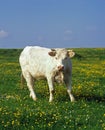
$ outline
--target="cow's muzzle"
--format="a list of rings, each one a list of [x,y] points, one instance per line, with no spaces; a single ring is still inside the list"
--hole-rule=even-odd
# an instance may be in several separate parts
[[[58,70],[61,71],[65,70],[64,69],[64,66],[60,66],[62,65],[58,66]]]

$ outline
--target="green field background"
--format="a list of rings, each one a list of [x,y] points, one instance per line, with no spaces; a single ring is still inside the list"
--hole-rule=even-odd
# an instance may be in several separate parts
[[[92,48],[94,49],[86,48],[74,48],[75,56],[71,59],[73,67],[72,78],[72,85],[73,89],[72,90],[76,100],[73,104],[69,101],[69,97],[63,84],[55,84],[55,89],[56,91],[54,95],[54,101],[51,103],[48,102],[49,98],[49,94],[47,82],[44,80],[39,80],[35,82],[35,89],[38,100],[36,102],[32,100],[29,96],[29,92],[25,82],[24,88],[21,87],[20,78],[21,71],[18,60],[20,54],[22,50],[20,49],[0,49],[0,130],[57,130],[105,130],[105,48]]]

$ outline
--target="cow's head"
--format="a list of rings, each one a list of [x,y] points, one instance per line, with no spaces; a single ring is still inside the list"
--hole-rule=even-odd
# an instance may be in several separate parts
[[[70,57],[70,58],[74,57],[75,53],[73,50],[66,50],[66,55],[64,55],[64,58]],[[50,49],[52,50],[48,53],[49,55],[54,57],[55,55],[56,57],[57,51],[59,49]],[[61,49],[59,50],[63,50],[65,49]],[[57,57],[56,58],[57,60]]]
[[[72,50],[62,49],[50,49],[52,50],[48,53],[53,59],[53,63],[51,64],[55,64],[58,71],[63,71],[65,66],[66,60],[69,60],[69,58],[74,56],[75,54]]]

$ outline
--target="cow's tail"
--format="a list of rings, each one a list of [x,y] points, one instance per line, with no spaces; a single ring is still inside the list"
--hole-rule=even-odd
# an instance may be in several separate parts
[[[24,82],[25,80],[23,74],[21,72],[21,88],[24,88]]]

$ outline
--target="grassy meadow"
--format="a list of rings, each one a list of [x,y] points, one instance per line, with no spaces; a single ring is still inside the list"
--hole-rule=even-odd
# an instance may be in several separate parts
[[[76,49],[73,49],[76,53],[75,57],[72,58],[73,69],[72,76],[72,81],[73,93],[76,99],[74,103],[69,102],[69,97],[63,84],[55,84],[55,91],[56,89],[54,101],[51,103],[48,102],[49,98],[49,94],[47,82],[44,80],[40,80],[35,83],[35,89],[38,100],[36,102],[32,100],[29,96],[29,91],[27,87],[21,88],[20,83],[20,76],[21,72],[18,60],[21,49],[0,49],[0,130],[10,130],[8,129],[15,130],[105,130],[105,48],[89,49],[85,48],[80,48]],[[26,87],[26,82],[25,85]]]

